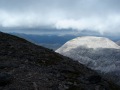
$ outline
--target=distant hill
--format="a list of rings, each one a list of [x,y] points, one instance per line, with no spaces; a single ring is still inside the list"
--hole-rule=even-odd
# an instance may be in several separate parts
[[[97,71],[103,75],[105,75],[107,78],[111,78],[114,82],[117,82],[120,86],[120,68],[119,70],[120,66],[120,46],[119,46],[115,43],[109,39],[104,37],[97,37],[91,36],[87,36],[85,37],[79,37],[71,40],[64,44],[63,46],[56,50],[56,52],[57,52],[65,56],[67,56],[73,59],[78,61],[86,66],[87,66],[92,69]]]
[[[48,49],[34,44],[25,40],[26,39],[19,38],[15,36],[3,33],[0,33],[0,90],[89,90],[87,89],[92,90],[120,90],[119,86],[116,85],[110,81],[108,81],[104,79],[94,71],[77,62],[70,59],[54,52]]]
[[[78,36],[72,35],[62,35],[64,36],[60,35],[62,36],[56,35],[39,35],[29,34],[15,33],[9,33],[11,34],[22,38],[27,39],[27,40],[32,42],[38,45],[40,45],[50,49],[56,50],[57,49],[65,43],[65,42],[74,38]]]
[[[45,30],[47,29],[43,30],[41,29],[37,31],[41,31],[37,34],[32,34],[16,33],[10,33],[10,34],[26,39],[29,41],[30,41],[38,45],[40,45],[50,49],[57,50],[59,48],[68,41],[75,38],[82,36],[93,36],[106,37],[114,41],[115,42],[119,40],[120,40],[120,37],[118,36],[114,36],[107,34],[101,35],[100,33],[93,31],[85,30],[76,32],[73,30],[56,30],[58,29],[53,30],[49,29]],[[33,30],[35,29],[31,30],[31,31],[35,31]],[[51,33],[47,33],[49,32],[51,31]]]

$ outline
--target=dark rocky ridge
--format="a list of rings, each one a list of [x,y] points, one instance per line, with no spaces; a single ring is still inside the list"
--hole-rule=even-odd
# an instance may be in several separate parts
[[[58,54],[53,51],[43,47],[35,45],[21,38],[7,34],[3,33],[0,33],[0,90],[120,90],[119,86],[116,85],[109,81],[104,80],[103,78],[99,76],[96,72],[93,71],[81,64],[68,58]]]

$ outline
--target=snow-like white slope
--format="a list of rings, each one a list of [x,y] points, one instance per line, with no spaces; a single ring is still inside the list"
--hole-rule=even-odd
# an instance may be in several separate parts
[[[78,61],[83,64],[94,70],[105,73],[105,75],[111,76],[112,74],[112,78],[116,80],[117,83],[118,81],[120,85],[120,46],[119,46],[115,43],[109,39],[102,37],[87,36],[85,37],[79,37],[69,41],[66,43],[61,47],[57,50],[56,51],[56,52],[61,54],[65,56],[67,56],[73,59]]]
[[[81,46],[89,48],[97,49],[98,48],[109,48],[120,49],[120,46],[119,46],[115,43],[107,38],[103,37],[98,37],[90,36],[87,36],[83,37],[79,37],[69,41],[66,43],[61,47],[57,50],[55,51],[59,53],[61,52],[65,52],[70,51],[70,50]]]

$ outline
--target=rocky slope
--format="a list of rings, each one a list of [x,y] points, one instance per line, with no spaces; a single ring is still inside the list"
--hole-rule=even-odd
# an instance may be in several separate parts
[[[79,37],[69,41],[62,46],[62,47],[55,51],[65,56],[67,56],[73,59],[78,61],[88,67],[101,73],[107,77],[107,78],[111,78],[114,82],[117,82],[120,86],[120,68],[119,70],[120,66],[120,46],[117,45],[117,44],[110,40],[106,38],[102,37],[87,36],[85,37]]]
[[[120,88],[116,85],[109,81],[104,80],[104,79],[95,72],[93,71],[81,64],[68,58],[63,56],[56,53],[51,50],[44,48],[40,46],[35,45],[21,38],[16,37],[8,34],[2,33],[0,33],[0,90],[120,90]]]

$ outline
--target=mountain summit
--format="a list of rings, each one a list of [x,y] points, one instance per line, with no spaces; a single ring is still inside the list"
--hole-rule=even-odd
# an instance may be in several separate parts
[[[21,38],[7,34],[3,33],[0,33],[0,90],[120,90],[120,88],[111,82],[109,81],[104,80],[102,77],[95,72],[81,64],[68,58],[58,54],[53,51],[43,47],[39,46],[36,45]]]
[[[95,49],[102,48],[109,48],[120,49],[120,46],[119,46],[115,43],[107,38],[103,37],[88,36],[83,36],[85,37],[79,37],[71,40],[65,43],[62,47],[55,51],[58,52],[65,52],[70,51],[70,50],[81,46],[82,47],[91,48]]]

